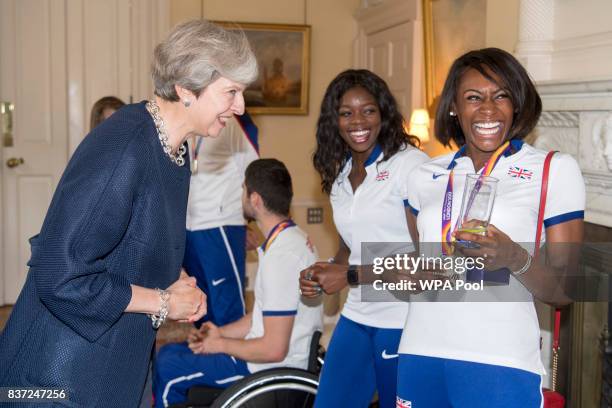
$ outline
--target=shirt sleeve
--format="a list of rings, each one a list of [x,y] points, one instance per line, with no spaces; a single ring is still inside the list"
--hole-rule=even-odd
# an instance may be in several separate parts
[[[263,291],[262,308],[263,316],[292,316],[296,315],[298,306],[300,300],[299,289],[299,273],[304,268],[303,263],[293,254],[279,251],[266,259],[265,267],[263,271],[262,282]]]
[[[32,239],[32,256],[29,264],[39,297],[51,313],[81,336],[93,342],[108,330],[121,316],[131,299],[131,285],[126,276],[107,271],[108,260],[116,256],[115,251],[126,232],[132,212],[132,206],[146,167],[146,163],[137,152],[143,150],[142,144],[135,143],[135,136],[132,141],[115,148],[109,153],[101,143],[89,143],[88,147],[78,150],[65,172],[54,196],[40,235]]]
[[[251,162],[259,158],[258,152],[252,144],[248,136],[246,135],[244,130],[236,118],[232,119],[230,133],[231,139],[232,157],[236,164],[240,176],[244,177],[246,169]]]
[[[417,175],[422,164],[428,161],[429,157],[421,151],[416,149],[411,154],[407,155],[402,166],[402,179],[401,192],[404,202],[405,207],[410,209],[413,214],[418,215],[420,208],[417,195],[418,189],[416,185]]]
[[[583,219],[585,206],[585,187],[584,180],[577,162],[571,155],[562,153],[555,153],[552,159],[549,176],[547,197],[544,218],[544,226],[548,227],[575,219]]]

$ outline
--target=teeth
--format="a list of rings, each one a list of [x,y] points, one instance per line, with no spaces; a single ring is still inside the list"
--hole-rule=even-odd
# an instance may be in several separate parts
[[[367,135],[369,132],[369,130],[362,130],[360,131],[354,131],[349,133],[353,136],[358,137],[359,137]]]
[[[501,122],[497,121],[495,122],[488,122],[476,123],[475,122],[474,127],[479,134],[488,135],[494,134],[498,132],[501,125]]]
[[[488,129],[500,126],[501,123],[498,120],[497,122],[493,122],[477,123],[473,125],[478,128],[483,128]]]
[[[481,134],[487,135],[494,134],[498,132],[498,128],[495,128],[491,129],[478,129],[478,133]]]

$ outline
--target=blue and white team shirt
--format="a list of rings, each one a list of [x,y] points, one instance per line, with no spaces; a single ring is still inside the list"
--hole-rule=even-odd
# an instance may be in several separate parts
[[[540,357],[540,329],[533,301],[510,302],[414,302],[411,306],[399,349],[400,353],[468,361],[516,368],[539,374],[545,373]],[[490,222],[517,243],[533,243],[535,239],[544,160],[547,152],[535,148],[517,139],[511,142],[513,150],[500,158],[491,175],[499,180]],[[452,216],[453,227],[459,215],[466,174],[475,173],[473,162],[460,151],[432,159],[410,175],[413,188],[409,191],[409,204],[416,216],[421,243],[441,243],[441,215],[443,199],[447,186],[450,163],[455,159]],[[574,158],[567,154],[557,153],[552,159],[549,176],[547,199],[543,223],[547,227],[571,220],[584,218],[585,198],[585,186],[579,167]],[[510,276],[510,289],[523,292],[519,299],[534,299],[518,280]],[[544,229],[541,242],[545,241]],[[471,299],[468,291],[465,299]]]
[[[287,357],[282,362],[272,363],[247,363],[249,371],[253,373],[262,370],[275,367],[293,367],[307,369],[311,337],[316,330],[322,331],[323,324],[322,304],[321,299],[308,300],[301,297],[299,290],[299,276],[301,271],[317,261],[317,254],[307,235],[297,225],[283,229],[272,242],[268,249],[264,251],[267,242],[258,249],[259,263],[254,286],[254,304],[251,328],[245,339],[249,339],[263,337],[264,333],[263,318],[267,316],[295,316]]]
[[[225,127],[217,137],[203,137],[194,145],[189,139],[189,148],[190,160],[193,165],[194,148],[198,147],[197,152],[197,171],[193,172],[191,176],[187,211],[186,226],[189,231],[197,231],[231,225],[245,225],[242,209],[242,186],[246,169],[251,162],[259,158],[257,139],[257,129],[246,114],[239,118],[235,117],[228,121]]]
[[[405,201],[410,190],[414,189],[408,177],[418,166],[428,160],[428,156],[418,149],[408,145],[384,162],[381,146],[376,145],[365,164],[367,174],[362,184],[353,192],[349,177],[353,159],[349,159],[332,186],[330,197],[335,225],[337,230],[350,251],[349,264],[362,265],[362,242],[412,243],[406,219]],[[342,312],[344,316],[358,323],[373,327],[399,329],[403,328],[408,310],[408,303],[399,301],[389,302],[361,302],[361,288],[351,288]]]

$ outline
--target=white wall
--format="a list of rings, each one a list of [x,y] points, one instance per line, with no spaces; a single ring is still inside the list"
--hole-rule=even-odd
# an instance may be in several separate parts
[[[554,25],[555,35],[555,39],[560,40],[576,37],[585,36],[600,33],[612,33],[612,1],[608,0],[555,0],[555,7]]]

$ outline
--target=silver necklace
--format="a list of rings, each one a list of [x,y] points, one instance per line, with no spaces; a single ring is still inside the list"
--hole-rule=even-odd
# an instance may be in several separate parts
[[[152,117],[157,131],[160,142],[164,151],[168,156],[172,162],[179,166],[183,166],[185,162],[184,156],[187,151],[184,144],[179,147],[176,154],[171,153],[172,148],[168,142],[168,137],[163,120],[159,114],[159,107],[155,101],[148,101],[146,104],[146,108]]]

